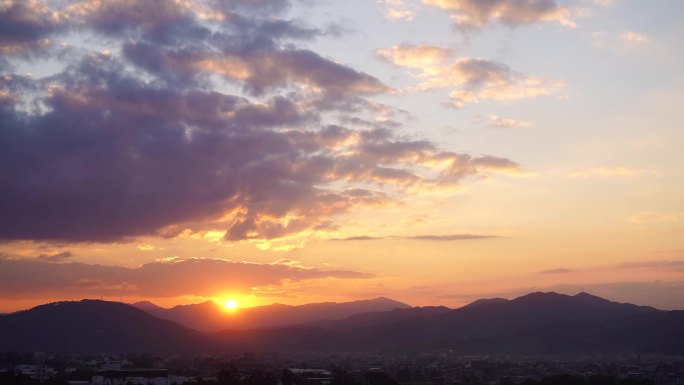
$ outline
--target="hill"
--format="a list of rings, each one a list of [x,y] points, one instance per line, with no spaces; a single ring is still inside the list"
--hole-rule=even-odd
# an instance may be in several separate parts
[[[381,297],[376,299],[337,303],[329,302],[308,304],[296,306],[277,304],[241,309],[235,312],[227,312],[224,307],[212,301],[189,305],[182,305],[167,309],[155,305],[149,302],[139,302],[132,305],[159,318],[170,320],[192,329],[209,332],[227,329],[241,329],[239,330],[277,327],[286,325],[303,324],[326,320],[336,320],[362,313],[375,312],[383,312],[398,309],[411,309],[409,305],[390,299]]]
[[[0,351],[38,351],[82,353],[91,352],[179,352],[189,349],[202,351],[211,349],[212,344],[207,336],[172,322],[154,317],[138,309],[122,303],[96,300],[84,300],[75,302],[59,302],[44,305],[0,317]]]
[[[551,293],[533,293],[511,300],[482,301],[457,309],[438,307],[411,308],[358,314],[337,320],[318,321],[297,325],[258,328],[246,330],[232,329],[209,333],[194,331],[171,321],[158,318],[132,306],[121,303],[89,300],[49,304],[0,317],[0,351],[43,351],[63,353],[106,352],[156,352],[299,351],[331,352],[336,351],[416,351],[447,348],[463,354],[542,354],[559,355],[571,353],[592,354],[652,353],[680,355],[684,353],[684,311],[663,311],[652,308],[613,302],[584,293],[573,296]],[[274,309],[295,309],[299,307],[280,305]],[[293,314],[288,320],[297,319]]]

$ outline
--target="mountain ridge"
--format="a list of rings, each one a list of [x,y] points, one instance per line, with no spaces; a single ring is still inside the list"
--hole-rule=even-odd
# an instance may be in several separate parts
[[[338,320],[264,327],[256,329],[230,329],[209,333],[193,330],[168,320],[158,318],[132,306],[122,303],[92,300],[52,303],[0,317],[0,351],[101,352],[171,352],[318,351],[348,351],[352,352],[409,351],[432,349],[448,349],[465,354],[559,354],[630,353],[684,354],[684,311],[666,311],[630,304],[621,304],[590,295],[570,296],[555,293],[532,293],[507,301],[491,301],[455,309],[436,307],[423,307],[364,313]]]
[[[171,308],[163,308],[151,303],[141,302],[131,305],[141,309],[156,317],[173,321],[192,329],[208,332],[213,332],[225,329],[250,329],[309,323],[319,321],[340,319],[358,314],[375,311],[386,311],[401,308],[408,309],[410,305],[384,297],[378,297],[373,299],[352,301],[339,303],[333,302],[326,302],[297,305],[274,304],[241,309],[235,312],[228,312],[219,304],[211,300],[196,304],[184,305],[178,305]]]

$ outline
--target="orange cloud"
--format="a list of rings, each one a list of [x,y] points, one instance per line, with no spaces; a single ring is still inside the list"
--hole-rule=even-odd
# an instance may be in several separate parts
[[[395,65],[402,67],[418,67],[418,68],[434,66],[442,63],[447,60],[452,53],[450,49],[438,46],[421,44],[419,45],[411,45],[405,44],[403,45],[398,45],[388,48],[379,49],[377,53],[380,57]]]
[[[588,11],[560,6],[555,0],[545,1],[536,0],[530,1],[496,0],[492,1],[470,0],[422,0],[426,4],[438,7],[450,13],[452,20],[456,26],[462,29],[468,29],[481,28],[493,22],[499,22],[505,25],[512,26],[544,22],[554,22],[569,27],[576,27],[575,18],[586,15]]]
[[[322,278],[347,279],[367,279],[375,277],[369,273],[347,270],[325,270],[307,266],[292,261],[261,264],[257,263],[240,262],[223,259],[175,259],[147,263],[135,268],[77,263],[63,263],[57,264],[39,260],[16,259],[0,258],[0,298],[19,299],[42,298],[47,297],[58,298],[66,296],[97,297],[102,295],[158,298],[187,296],[214,297],[226,292],[249,294],[262,286],[279,287],[284,282],[295,282]]]

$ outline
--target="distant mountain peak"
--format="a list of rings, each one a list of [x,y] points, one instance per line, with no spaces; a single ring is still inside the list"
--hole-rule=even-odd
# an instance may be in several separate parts
[[[500,303],[507,302],[510,300],[503,298],[482,298],[484,299],[479,299],[472,302],[464,306],[470,307],[493,303]]]
[[[132,304],[130,305],[132,306],[142,310],[148,311],[149,310],[155,310],[166,309],[149,301],[140,301]]]
[[[381,296],[368,300],[361,300],[361,302],[365,301],[369,302],[380,303],[387,303],[395,305],[397,305],[397,308],[408,308],[412,307],[412,306],[402,302],[389,298]]]

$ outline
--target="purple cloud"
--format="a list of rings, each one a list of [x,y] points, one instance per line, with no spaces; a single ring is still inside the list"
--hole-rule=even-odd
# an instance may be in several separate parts
[[[157,298],[190,295],[210,297],[229,290],[233,290],[248,293],[260,286],[279,286],[283,280],[296,281],[325,278],[348,279],[368,279],[374,276],[367,273],[345,270],[323,270],[284,263],[262,264],[232,261],[221,259],[176,259],[168,261],[147,263],[135,268],[86,264],[82,263],[50,263],[46,261],[9,259],[0,257],[0,297],[16,299],[23,298],[39,298],[46,295],[53,297],[74,295],[81,296],[97,296],[104,295],[153,297]]]
[[[65,65],[62,71],[40,79],[6,72],[0,78],[0,240],[52,240],[94,242],[126,241],[141,236],[173,236],[185,230],[226,230],[226,240],[275,239],[310,230],[334,228],[334,215],[359,207],[381,205],[402,199],[407,189],[433,188],[461,183],[464,178],[491,171],[517,171],[520,167],[509,159],[445,152],[429,141],[407,139],[394,134],[399,123],[376,124],[363,117],[381,112],[387,116],[389,108],[368,98],[389,90],[378,78],[315,53],[300,44],[328,32],[282,17],[290,2],[281,0],[210,2],[176,2],[139,0],[92,2],[83,0],[63,3],[13,3],[0,9],[0,19],[7,21],[0,30],[0,41],[29,47],[37,39],[58,39],[65,29],[78,36],[94,34],[119,49],[115,53],[70,49],[67,56],[47,53]],[[344,117],[345,126],[328,125],[331,115]],[[227,94],[225,83],[242,88],[243,94]]]

